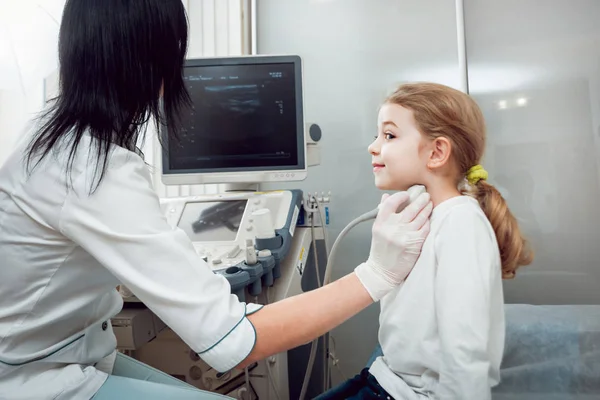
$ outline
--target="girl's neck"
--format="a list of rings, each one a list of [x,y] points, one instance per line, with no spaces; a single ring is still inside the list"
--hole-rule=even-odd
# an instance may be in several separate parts
[[[434,207],[447,200],[454,197],[462,195],[454,183],[448,180],[444,179],[434,179],[433,181],[426,185],[427,191],[429,194]]]

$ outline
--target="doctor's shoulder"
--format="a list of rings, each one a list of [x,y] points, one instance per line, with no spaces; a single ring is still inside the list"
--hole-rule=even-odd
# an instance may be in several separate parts
[[[90,195],[103,187],[116,185],[119,186],[144,183],[152,187],[150,168],[145,162],[141,155],[135,152],[116,145],[112,145],[105,161],[97,162],[97,151],[96,147],[88,142],[83,144],[79,150],[73,161],[73,166],[71,171],[73,180],[71,180],[75,185],[72,189],[81,194],[86,193]]]

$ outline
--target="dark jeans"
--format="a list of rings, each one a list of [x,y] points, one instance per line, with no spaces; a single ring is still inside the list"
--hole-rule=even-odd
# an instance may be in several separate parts
[[[368,368],[364,368],[360,374],[323,394],[317,397],[315,400],[336,400],[340,399],[357,400],[393,400],[392,396],[387,393],[379,384],[375,378],[368,372]]]

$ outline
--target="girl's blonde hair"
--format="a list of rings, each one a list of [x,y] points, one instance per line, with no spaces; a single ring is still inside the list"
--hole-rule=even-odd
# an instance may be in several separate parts
[[[530,264],[533,260],[533,254],[522,235],[517,222],[499,191],[484,180],[480,180],[474,185],[461,185],[469,169],[479,164],[485,149],[485,124],[482,112],[473,99],[465,93],[440,84],[430,83],[413,83],[401,85],[385,102],[399,105],[412,111],[417,127],[422,134],[431,139],[446,137],[452,144],[451,156],[456,163],[460,171],[457,183],[463,193],[475,197],[489,220],[495,232],[501,256],[503,279],[513,279],[519,266]]]

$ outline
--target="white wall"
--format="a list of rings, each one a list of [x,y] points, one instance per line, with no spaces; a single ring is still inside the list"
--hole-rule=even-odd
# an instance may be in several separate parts
[[[547,0],[541,10],[536,0],[508,0],[486,4],[478,0],[465,0],[465,7],[470,91],[484,112],[488,128],[487,165],[491,181],[501,189],[511,209],[519,220],[522,229],[534,248],[535,258],[532,265],[521,269],[515,280],[504,282],[505,301],[509,303],[560,304],[600,304],[600,273],[598,269],[600,230],[600,216],[596,211],[596,200],[600,196],[599,141],[600,110],[598,78],[600,69],[600,25],[600,3],[595,0]],[[515,101],[521,97],[526,103],[520,105]],[[535,19],[516,17],[535,15]]]
[[[1,1],[0,10],[0,70],[3,74],[0,78],[0,165],[2,165],[17,143],[23,136],[29,121],[44,107],[44,78],[56,69],[57,61],[56,51],[51,48],[57,45],[57,41],[60,18],[65,0],[44,0],[42,7],[19,0]],[[16,64],[21,69],[15,69]]]
[[[29,121],[33,117],[42,109],[43,103],[43,84],[30,88],[26,93],[4,90],[0,90],[0,167],[13,150],[18,141],[23,138]]]

